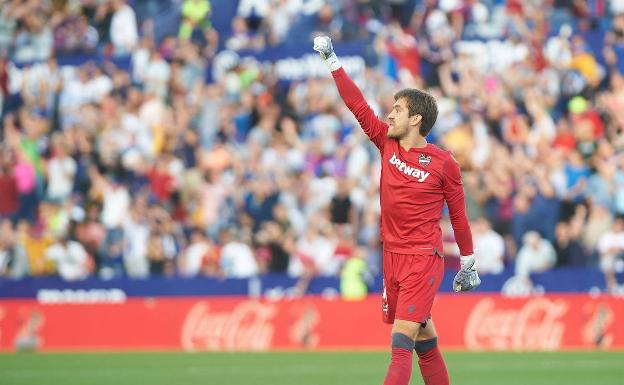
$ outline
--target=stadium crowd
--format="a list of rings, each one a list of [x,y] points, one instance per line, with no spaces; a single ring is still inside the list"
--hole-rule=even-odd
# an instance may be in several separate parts
[[[480,273],[496,274],[511,265],[519,278],[558,266],[598,266],[605,272],[610,290],[616,287],[614,272],[624,270],[624,76],[624,1],[424,0],[420,1],[240,0],[229,31],[217,31],[211,22],[218,16],[210,0],[156,1],[96,0],[9,0],[0,5],[0,84],[2,103],[0,178],[0,275],[15,278],[56,274],[70,281],[90,276],[143,278],[153,275],[244,277],[267,273],[287,273],[295,277],[336,276],[344,265],[363,258],[373,273],[379,272],[379,156],[341,102],[329,75],[285,84],[269,68],[247,60],[236,60],[216,79],[206,81],[206,67],[223,51],[263,50],[292,40],[309,45],[314,34],[327,34],[337,41],[364,41],[374,47],[377,63],[366,68],[359,81],[365,95],[380,116],[387,115],[395,92],[404,87],[422,87],[437,96],[440,112],[431,140],[452,151],[462,166],[469,216],[472,222]],[[509,58],[493,50],[485,61],[468,41],[495,41],[512,48]],[[173,33],[156,39],[162,7],[180,16]],[[75,66],[59,66],[57,58],[82,53],[105,58]],[[444,221],[447,256],[457,255],[448,219]],[[114,58],[130,56],[130,69],[114,64]],[[599,36],[599,46],[588,43],[588,36]]]

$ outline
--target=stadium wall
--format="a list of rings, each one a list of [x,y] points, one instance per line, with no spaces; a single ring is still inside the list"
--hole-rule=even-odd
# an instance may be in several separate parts
[[[108,302],[95,299],[90,303],[54,303],[44,304],[32,299],[0,299],[0,352],[27,349],[46,351],[137,350],[228,351],[315,350],[368,350],[387,349],[390,327],[381,323],[380,300],[376,294],[363,300],[350,302],[314,296],[278,301],[258,300],[240,296],[223,297],[123,298]],[[441,294],[436,301],[433,314],[444,348],[462,350],[540,351],[582,349],[624,349],[624,328],[618,326],[624,322],[624,298],[578,294],[562,294],[511,298],[496,294]]]
[[[186,278],[174,277],[151,277],[147,279],[116,278],[109,280],[103,280],[93,277],[78,281],[65,281],[58,276],[40,277],[27,277],[17,280],[0,278],[0,299],[36,299],[41,303],[75,302],[100,300],[107,302],[117,299],[140,297],[184,297],[227,296],[236,295],[276,299],[291,296],[296,291],[297,279],[283,275],[272,275],[268,274],[247,279],[222,279],[203,277]],[[509,268],[501,274],[484,274],[478,292],[503,293],[510,295],[556,293],[586,293],[595,295],[606,292],[604,274],[597,269],[581,268],[562,268],[531,275],[531,285],[512,285],[513,269]],[[328,296],[338,295],[340,284],[339,277],[316,277],[310,283],[306,293]],[[452,283],[455,273],[454,269],[448,269],[440,286],[440,292],[452,292]],[[369,284],[369,292],[381,292],[382,287],[381,276],[377,276],[375,280]],[[618,282],[624,282],[624,274],[618,274]]]

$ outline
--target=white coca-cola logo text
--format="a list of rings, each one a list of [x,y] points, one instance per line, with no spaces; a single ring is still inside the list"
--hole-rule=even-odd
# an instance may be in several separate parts
[[[231,310],[222,312],[211,311],[208,302],[198,302],[189,311],[183,324],[181,335],[181,344],[184,349],[190,351],[200,350],[215,351],[226,351],[249,350],[259,351],[269,349],[274,333],[273,319],[277,313],[277,309],[275,305],[261,303],[254,301],[247,301],[241,303]]]
[[[570,306],[563,301],[551,300],[544,298],[529,299],[521,308],[505,309],[497,309],[493,299],[484,299],[477,303],[470,315],[466,324],[464,337],[467,348],[475,350],[554,350],[560,347],[565,329],[565,325],[562,319]]]

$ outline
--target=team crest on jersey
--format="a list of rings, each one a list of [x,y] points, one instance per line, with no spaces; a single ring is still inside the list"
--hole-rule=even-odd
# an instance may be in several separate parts
[[[423,166],[427,166],[429,165],[431,161],[431,157],[430,155],[420,154],[419,157],[419,161],[418,159],[419,164]]]

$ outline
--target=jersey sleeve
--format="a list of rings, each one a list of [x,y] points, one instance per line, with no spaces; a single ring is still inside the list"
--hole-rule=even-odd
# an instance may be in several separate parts
[[[369,106],[361,92],[352,80],[346,73],[344,69],[340,68],[332,73],[339,92],[342,98],[349,109],[354,115],[365,133],[381,152],[385,141],[385,137],[388,129],[388,125],[377,117],[370,106]]]
[[[472,236],[470,227],[466,212],[465,198],[460,168],[458,163],[450,154],[448,158],[445,162],[443,169],[443,186],[444,198],[447,204],[456,241],[459,247],[461,256],[470,255],[474,253]]]

